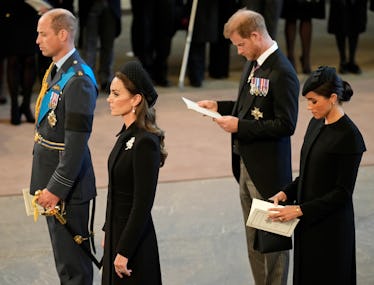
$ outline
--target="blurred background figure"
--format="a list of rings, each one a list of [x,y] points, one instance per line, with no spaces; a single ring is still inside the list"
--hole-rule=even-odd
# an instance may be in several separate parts
[[[30,108],[30,101],[33,87],[36,77],[35,55],[36,53],[36,29],[39,16],[36,10],[22,0],[3,0],[0,6],[0,36],[3,40],[0,54],[0,58],[6,58],[7,64],[6,70],[8,90],[11,101],[11,116],[10,123],[18,126],[21,122],[21,116],[25,115],[27,122],[34,123],[35,119]],[[21,95],[22,99],[21,105],[18,99]]]
[[[316,18],[321,19],[325,18],[325,0],[284,0],[281,17],[285,19],[285,33],[287,53],[288,58],[296,70],[295,47],[297,28],[297,22],[299,22],[299,34],[301,42],[301,46],[302,52],[300,58],[302,73],[307,74],[311,73],[310,53],[312,38],[312,18]]]
[[[5,78],[4,77],[4,59],[2,54],[0,54],[0,105],[2,105],[6,104],[7,100],[5,93],[3,89],[4,84],[3,83]]]
[[[175,0],[131,0],[132,21],[131,32],[131,41],[134,54],[140,61],[145,69],[149,74],[156,85],[167,87],[171,85],[167,77],[168,69],[168,58],[170,54],[172,37],[174,33],[175,26],[174,24]]]
[[[282,8],[283,0],[242,0],[242,6],[245,6],[247,9],[255,11],[259,13],[264,17],[267,29],[272,39],[276,41],[278,24]]]
[[[205,77],[207,44],[209,44],[209,64],[208,68],[210,77],[217,79],[227,78],[229,74],[229,63],[231,42],[223,37],[223,27],[228,19],[236,10],[239,6],[236,1],[224,0],[208,0],[204,1],[199,1],[197,7],[194,25],[187,66],[187,73],[191,86],[200,88]],[[190,8],[193,1],[189,1]]]
[[[361,69],[356,62],[356,54],[359,38],[359,34],[366,31],[367,17],[367,0],[348,0],[344,1],[340,0],[330,0],[330,10],[328,22],[328,33],[335,35],[337,47],[339,54],[339,58],[340,62],[339,67],[339,72],[343,74],[348,73],[361,74]],[[347,54],[346,46],[348,42],[348,52]]]
[[[225,38],[223,34],[223,29],[224,25],[234,12],[240,7],[238,1],[228,0],[220,0],[218,3],[218,24],[217,29],[218,37],[216,41],[210,42],[209,47],[209,67],[208,65],[209,77],[217,79],[223,79],[229,77],[230,59],[230,48],[231,44],[230,40]]]
[[[108,91],[110,82],[112,78],[113,74],[114,43],[116,38],[121,34],[121,0],[79,0],[79,6],[80,36],[84,58],[88,65],[95,71],[96,67],[97,50],[99,49],[99,60],[98,77],[100,84],[101,91]]]

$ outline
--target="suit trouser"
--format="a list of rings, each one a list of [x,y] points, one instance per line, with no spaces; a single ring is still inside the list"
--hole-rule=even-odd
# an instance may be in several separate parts
[[[47,222],[51,240],[52,247],[54,255],[56,268],[62,285],[92,285],[93,281],[93,268],[91,260],[80,247],[83,245],[90,249],[89,241],[86,241],[81,245],[76,244],[73,239],[71,234],[67,230],[54,216],[47,217]],[[89,233],[88,229],[89,213],[89,202],[79,205],[66,205],[66,216],[67,223],[72,230],[76,234],[82,235],[82,237],[88,237]]]
[[[263,254],[253,249],[253,245],[256,229],[245,225],[248,254],[253,276],[256,285],[283,285],[287,284],[289,261],[289,251],[279,251],[279,252]],[[241,159],[240,166],[240,197],[243,215],[245,224],[249,214],[253,198],[262,199],[262,197],[255,187],[250,177],[244,164]]]
[[[116,26],[116,18],[110,7],[100,2],[95,2],[90,9],[84,29],[84,38],[83,42],[85,59],[88,65],[95,71],[96,68],[97,45],[99,40],[100,49],[99,56],[99,69],[98,73],[101,84],[106,84],[111,81],[113,72],[114,46]]]

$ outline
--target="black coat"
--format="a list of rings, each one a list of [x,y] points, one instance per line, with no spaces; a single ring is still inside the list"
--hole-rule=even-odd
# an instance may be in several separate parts
[[[105,232],[105,239],[102,284],[106,285],[113,284],[150,284],[154,285],[161,284],[161,275],[157,241],[151,213],[157,185],[160,162],[160,141],[157,136],[140,129],[134,123],[126,130],[124,126],[109,157],[108,163],[109,179],[106,216],[105,224],[103,228]],[[115,272],[113,263],[117,253],[129,258],[128,268],[133,270],[131,277],[119,278]]]
[[[330,12],[328,22],[328,33],[342,35],[356,35],[365,31],[367,22],[367,0],[355,0],[352,5],[352,1],[344,0],[330,0]]]
[[[268,57],[255,73],[255,77],[269,79],[269,89],[266,96],[255,96],[242,91],[247,84],[247,79],[252,67],[252,62],[246,62],[241,80],[237,102],[223,101],[218,102],[218,112],[224,115],[231,115],[238,116],[238,103],[242,96],[247,98],[243,108],[243,115],[239,116],[238,132],[232,135],[232,141],[238,140],[240,155],[255,186],[264,199],[271,197],[282,187],[289,184],[292,180],[291,153],[291,145],[290,136],[295,132],[298,110],[299,81],[293,68],[286,57],[278,49]],[[240,173],[239,156],[232,151],[233,172],[238,182]],[[259,108],[264,117],[256,120],[252,114],[253,108]]]
[[[39,17],[37,11],[28,4],[26,4],[24,0],[2,0],[0,6],[0,38],[3,39],[0,50],[0,56],[4,57],[11,55],[32,55],[36,53],[37,49],[36,41],[37,35],[37,25]]]
[[[354,211],[352,197],[358,170],[362,155],[365,150],[365,145],[361,134],[352,121],[346,115],[333,124],[324,125],[324,120],[317,120],[313,118],[310,122],[306,132],[300,158],[300,175],[285,190],[289,201],[296,200],[303,212],[294,234],[294,270],[293,285],[329,284],[352,285],[356,284],[355,233]]]

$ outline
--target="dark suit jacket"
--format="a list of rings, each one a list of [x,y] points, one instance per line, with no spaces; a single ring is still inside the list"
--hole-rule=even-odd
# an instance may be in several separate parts
[[[116,37],[120,35],[122,27],[121,22],[122,11],[121,8],[121,1],[119,0],[105,0],[113,13],[116,23],[116,34],[115,32]],[[79,13],[78,11],[80,23],[81,28],[86,26],[86,23],[88,15],[92,6],[95,1],[104,1],[102,0],[79,0]]]
[[[105,238],[102,284],[161,284],[161,275],[157,241],[151,213],[157,185],[160,162],[160,141],[157,136],[138,128],[134,123],[126,130],[124,126],[108,160],[108,172],[109,180],[105,226],[104,224]],[[118,253],[129,259],[128,267],[134,271],[130,278],[123,277],[127,280],[122,280],[115,274],[113,261]]]
[[[53,142],[65,143],[65,150],[63,151],[49,149],[37,143],[34,144],[30,191],[33,195],[36,190],[46,188],[54,194],[66,201],[77,204],[91,200],[96,194],[95,177],[90,152],[88,146],[88,142],[92,128],[93,118],[97,95],[97,88],[90,78],[85,74],[78,72],[82,70],[80,66],[84,62],[77,51],[63,64],[51,83],[50,75],[47,80],[49,83],[50,88],[58,82],[62,74],[66,72],[73,65],[76,70],[76,75],[69,80],[59,98],[59,101],[55,110],[57,121],[56,125],[52,127],[48,124],[47,114],[42,120],[35,130],[46,139]]]
[[[233,171],[235,178],[239,181],[240,172],[239,159],[241,157],[254,184],[264,199],[266,199],[278,192],[280,188],[288,184],[292,179],[291,156],[291,149],[290,136],[294,133],[296,126],[298,111],[299,82],[293,67],[279,49],[270,55],[255,73],[255,77],[257,77],[269,79],[269,89],[266,96],[259,96],[251,95],[243,91],[252,67],[252,62],[247,62],[244,69],[239,88],[238,97],[237,102],[225,101],[218,102],[218,112],[224,115],[229,115],[238,116],[238,102],[241,96],[250,96],[245,100],[244,111],[244,115],[239,118],[238,132],[232,135],[232,141],[237,140],[239,148],[240,157],[232,152]],[[251,111],[256,107],[262,112],[263,118],[257,120],[251,115]]]

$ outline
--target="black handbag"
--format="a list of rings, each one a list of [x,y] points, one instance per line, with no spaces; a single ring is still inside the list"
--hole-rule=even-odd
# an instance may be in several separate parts
[[[285,236],[257,229],[256,230],[254,244],[253,246],[255,250],[256,250],[262,253],[267,253],[293,249],[292,248],[292,238],[290,237]]]

